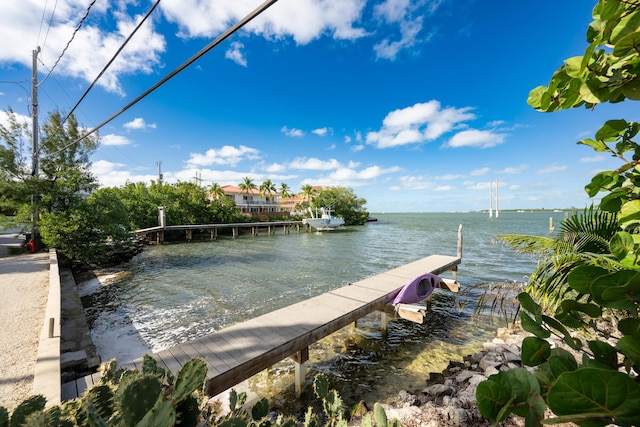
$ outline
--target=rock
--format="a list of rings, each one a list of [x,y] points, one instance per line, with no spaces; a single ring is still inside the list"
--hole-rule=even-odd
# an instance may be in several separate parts
[[[494,359],[493,355],[489,354],[481,359],[479,363],[479,367],[482,371],[486,371],[487,368],[491,366],[494,367],[500,366],[501,362]]]
[[[452,387],[442,384],[438,384],[427,388],[423,390],[423,392],[429,394],[430,396],[437,397],[446,395],[450,395],[452,394],[454,389]]]
[[[465,382],[466,381],[473,376],[476,375],[476,372],[470,370],[466,370],[461,372],[456,376],[455,381],[459,383]]]
[[[500,371],[493,366],[489,366],[484,372],[484,376],[487,378],[492,375],[499,373]],[[503,364],[502,366],[504,366]]]
[[[416,406],[419,401],[416,396],[402,389],[398,394],[396,401],[397,406],[402,407]],[[436,386],[431,387],[438,387],[438,385],[434,385]]]

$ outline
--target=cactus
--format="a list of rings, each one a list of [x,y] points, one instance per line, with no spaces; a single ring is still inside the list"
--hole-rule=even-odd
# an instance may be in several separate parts
[[[323,399],[327,396],[329,391],[329,387],[328,378],[324,375],[317,375],[314,380],[313,384],[315,393],[319,398]]]
[[[103,420],[108,420],[114,414],[114,394],[112,390],[109,386],[102,384],[98,384],[87,391],[84,396],[84,400],[87,405],[91,404],[97,411]]]
[[[42,395],[32,396],[26,400],[20,403],[13,413],[11,417],[10,426],[19,426],[24,425],[26,421],[28,416],[37,412],[41,412],[44,410],[46,403],[46,399]]]
[[[313,408],[309,407],[305,415],[304,427],[320,427],[320,422],[317,415],[313,412]]]
[[[184,426],[197,426],[200,421],[201,413],[198,399],[192,396],[191,396],[179,402],[176,406],[177,418],[177,425]]]
[[[246,392],[241,392],[239,395],[233,388],[230,393],[229,402],[229,408],[232,413],[240,409],[246,402],[247,396]]]
[[[91,399],[86,399],[85,402],[86,412],[88,425],[91,427],[108,427],[107,421],[103,418],[98,409]]]
[[[252,407],[251,412],[252,418],[256,421],[261,419],[267,416],[269,412],[269,404],[267,398],[262,398]]]
[[[166,375],[166,371],[162,368],[159,367],[157,362],[154,358],[147,354],[143,356],[142,371],[143,375],[155,376],[163,380]]]
[[[176,410],[171,402],[160,398],[156,400],[154,405],[135,426],[140,427],[173,427],[176,423]]]
[[[128,384],[121,396],[120,403],[123,422],[127,426],[135,426],[155,405],[162,391],[162,387],[157,377],[143,377]]]
[[[376,427],[387,427],[387,417],[383,407],[378,403],[377,402],[374,406],[374,413],[375,423]]]
[[[345,412],[345,408],[343,402],[336,390],[330,390],[327,394],[323,401],[323,407],[325,412],[330,419],[335,420],[340,420],[344,418]]]
[[[206,378],[207,369],[206,364],[203,360],[197,359],[190,359],[180,370],[176,379],[172,395],[172,398],[176,403],[184,399],[190,395],[196,390],[202,387]]]
[[[0,427],[9,427],[9,416],[8,411],[5,407],[0,407]]]

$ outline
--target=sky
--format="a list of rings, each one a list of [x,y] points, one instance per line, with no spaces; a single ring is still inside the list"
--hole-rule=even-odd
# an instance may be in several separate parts
[[[596,0],[530,1],[490,0],[279,0],[237,31],[99,129],[100,145],[91,158],[91,170],[104,187],[157,180],[159,162],[164,182],[193,181],[207,187],[214,183],[236,186],[248,176],[258,185],[267,179],[298,192],[303,185],[348,187],[365,200],[368,212],[436,212],[488,210],[491,183],[498,183],[500,209],[582,208],[592,204],[583,189],[596,172],[620,167],[620,161],[576,143],[592,136],[606,119],[633,118],[630,102],[550,113],[537,112],[526,104],[528,92],[536,86],[547,85],[554,71],[569,57],[582,55],[587,46],[585,35]],[[142,0],[46,0],[0,1],[0,124],[8,107],[25,120],[30,120],[33,51],[40,46],[37,58],[39,113],[41,124],[52,111],[70,112],[156,1]],[[259,0],[162,0],[74,111],[79,122],[88,129],[96,128],[167,76],[263,3]]]

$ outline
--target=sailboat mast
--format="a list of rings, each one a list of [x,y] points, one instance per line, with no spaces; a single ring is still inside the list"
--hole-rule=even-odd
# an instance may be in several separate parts
[[[499,215],[499,207],[498,184],[498,179],[496,179],[496,207],[495,211],[496,215],[495,215],[497,219]]]
[[[493,217],[493,197],[492,186],[492,182],[491,180],[489,184],[490,190],[490,199],[489,216],[490,218]]]

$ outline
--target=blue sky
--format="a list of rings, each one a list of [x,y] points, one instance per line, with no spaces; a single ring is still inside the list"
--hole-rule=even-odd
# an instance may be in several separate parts
[[[618,161],[575,143],[593,134],[605,120],[623,117],[633,121],[630,103],[597,106],[594,110],[577,109],[549,114],[537,112],[525,104],[530,89],[546,84],[564,59],[584,53],[586,29],[596,0],[481,1],[477,0],[279,0],[260,16],[127,111],[100,129],[101,145],[92,157],[92,170],[103,186],[119,186],[127,182],[149,182],[157,177],[157,161],[161,161],[165,182],[192,181],[199,174],[205,187],[213,183],[238,185],[246,175],[258,184],[267,179],[288,185],[296,192],[304,184],[346,186],[366,199],[369,212],[467,211],[489,208],[489,182],[499,181],[501,209],[584,207],[591,203],[582,188],[597,171],[618,167]],[[21,116],[29,117],[32,50],[41,45],[38,81],[41,118],[54,109],[69,111],[154,2],[146,0],[97,0],[63,56],[45,80],[90,5],[91,0],[0,1],[0,109],[10,107]],[[164,77],[263,2],[254,0],[164,0],[80,105],[75,116],[88,129],[97,126]]]

